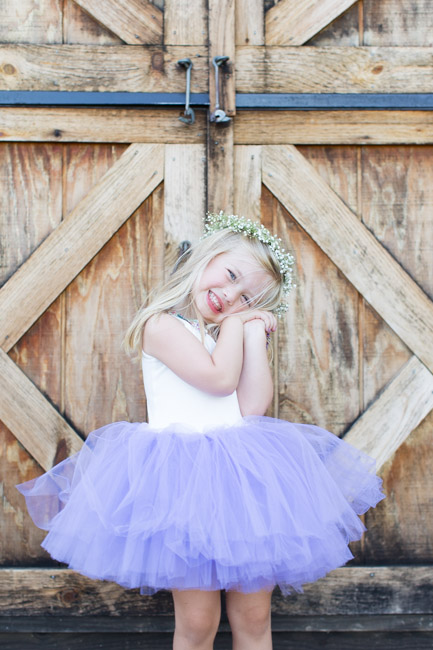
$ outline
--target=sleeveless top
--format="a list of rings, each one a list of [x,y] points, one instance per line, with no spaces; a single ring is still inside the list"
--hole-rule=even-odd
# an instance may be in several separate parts
[[[144,386],[147,398],[148,416],[149,425],[154,428],[160,429],[176,423],[201,432],[207,429],[234,424],[242,418],[237,397],[236,391],[230,395],[221,397],[208,394],[192,386],[180,378],[158,359],[147,354],[143,350],[142,355],[142,367]],[[200,331],[191,323],[177,316],[172,316],[179,319],[186,328],[197,338],[201,341]],[[210,355],[216,344],[210,335],[206,333],[204,344]]]

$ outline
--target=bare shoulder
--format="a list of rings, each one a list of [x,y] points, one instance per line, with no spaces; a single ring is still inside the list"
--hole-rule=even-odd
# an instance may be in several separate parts
[[[153,356],[160,358],[161,347],[168,349],[172,347],[170,346],[189,343],[194,345],[199,342],[189,330],[174,316],[167,313],[162,313],[150,317],[146,323],[143,332],[143,348],[144,352]]]

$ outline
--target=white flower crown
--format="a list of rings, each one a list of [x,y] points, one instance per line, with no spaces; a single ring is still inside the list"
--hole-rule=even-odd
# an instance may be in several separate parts
[[[204,220],[204,233],[202,239],[215,232],[225,229],[242,234],[248,237],[257,239],[270,247],[278,262],[283,280],[283,293],[286,297],[295,286],[293,283],[293,271],[294,257],[282,247],[281,239],[271,234],[269,230],[262,225],[242,216],[234,215],[228,215],[222,212],[218,213],[208,213]],[[275,314],[282,315],[288,310],[288,303],[283,301],[273,310]]]

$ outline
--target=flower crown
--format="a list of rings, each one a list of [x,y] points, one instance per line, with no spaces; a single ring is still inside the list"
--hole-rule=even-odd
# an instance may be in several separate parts
[[[283,249],[281,243],[281,239],[271,234],[269,230],[262,225],[242,216],[225,214],[221,211],[220,213],[208,213],[204,221],[204,233],[202,238],[205,238],[215,232],[225,229],[256,239],[269,246],[278,262],[283,280],[283,293],[286,297],[295,286],[293,283],[293,271],[294,257]],[[288,310],[288,306],[287,302],[283,301],[273,311],[280,316]]]

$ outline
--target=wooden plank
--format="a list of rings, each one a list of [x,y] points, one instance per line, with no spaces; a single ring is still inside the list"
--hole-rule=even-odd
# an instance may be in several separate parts
[[[219,69],[220,84],[219,88],[220,100],[220,107],[230,116],[236,115],[235,88],[235,13],[234,0],[227,0],[223,3],[218,0],[209,0],[209,88],[210,112],[215,111],[215,72],[212,61],[215,56],[228,56],[229,60]]]
[[[266,45],[294,45],[298,46],[303,44],[330,23],[348,8],[354,4],[355,0],[282,0],[272,7],[266,14]]]
[[[235,111],[234,59],[235,53],[235,41],[234,30],[235,24],[234,1],[222,3],[217,0],[210,0],[209,5],[209,86],[210,108],[211,112],[215,110],[215,76],[212,61],[214,56],[225,55],[230,56],[230,61],[220,68],[220,105],[228,115],[234,115]],[[209,121],[207,138],[208,170],[207,178],[208,192],[208,210],[212,212],[223,210],[227,212],[233,212],[233,121],[227,126]]]
[[[132,45],[143,44],[156,44],[162,42],[163,14],[160,9],[146,0],[105,0],[102,4],[97,0],[73,0],[94,18],[128,44]]]
[[[56,0],[21,0],[17,2],[13,0],[2,0],[0,7],[0,41],[14,43],[62,43],[62,5]]]
[[[207,92],[208,84],[207,49],[202,46],[151,46],[130,47],[111,45],[65,45],[60,46],[50,45],[43,46],[31,45],[0,45],[0,88],[7,90],[59,90],[70,91],[185,92],[185,74],[176,63],[180,58],[190,57],[194,62],[194,72],[191,85],[191,92]]]
[[[418,0],[413,3],[408,3],[404,0],[381,0],[381,2],[364,2],[364,19],[365,27],[364,44],[370,46],[390,46],[394,45],[407,46],[432,46],[431,34],[433,27],[433,14],[430,0]]]
[[[122,351],[121,344],[123,336],[137,309],[144,300],[151,265],[160,263],[163,256],[163,233],[162,214],[153,214],[154,201],[151,194],[84,268],[65,291],[63,377],[65,400],[64,411],[69,421],[85,435],[98,427],[113,421],[143,421],[146,417],[145,401],[141,374],[137,365]],[[92,188],[121,156],[125,147],[109,145],[76,145],[66,147],[64,170],[64,214],[73,210]],[[156,191],[162,191],[162,185]]]
[[[181,112],[177,109],[115,109],[81,108],[21,108],[5,107],[0,112],[0,141],[32,141],[132,143],[138,142],[159,143],[194,143],[205,142],[206,132],[206,111],[197,110],[195,124],[189,127],[177,119]]]
[[[239,111],[234,126],[234,140],[236,144],[297,144],[301,145],[332,144],[428,144],[433,142],[433,113],[429,111],[274,111]]]
[[[177,144],[179,145],[167,145],[165,153],[164,192],[165,265],[166,274],[170,273],[179,255],[179,246],[182,241],[196,242],[200,237],[203,230],[203,220],[206,210],[206,181],[205,177],[206,165],[206,151],[204,145],[192,145],[188,146]]]
[[[377,469],[382,466],[433,408],[433,376],[427,369],[416,357],[412,357],[376,400],[351,427],[345,436],[345,440],[377,460]]]
[[[355,47],[363,45],[362,37],[363,31],[362,8],[364,4],[357,2],[323,29],[306,42],[307,45],[323,47],[336,47],[340,46],[349,47]]]
[[[283,321],[278,324],[279,352],[277,368],[279,374],[278,417],[292,421],[319,425],[338,435],[342,434],[360,414],[360,401],[359,371],[360,367],[358,313],[358,293],[321,249],[289,215],[278,200],[272,195],[275,220],[274,230],[287,242],[293,252],[296,262],[296,290],[291,294],[289,309]],[[302,153],[320,175],[325,180],[352,210],[356,209],[358,196],[357,177],[357,152],[351,147],[312,147],[303,149]],[[265,187],[263,193],[270,193]]]
[[[207,8],[205,0],[189,0],[187,4],[182,0],[165,0],[164,7],[164,43],[167,45],[207,45]]]
[[[51,405],[37,388],[8,356],[4,351],[0,349],[0,418],[29,452],[45,470],[49,469],[59,455],[63,457],[74,453],[80,449],[82,441],[55,408]]]
[[[69,283],[111,236],[162,180],[163,151],[161,145],[138,145],[130,146],[121,158],[58,227],[0,290],[0,341],[6,351],[10,348]]]
[[[236,45],[264,45],[264,0],[236,0],[236,27],[235,31]]]
[[[314,169],[294,147],[268,146],[263,149],[263,181],[299,223],[338,267],[355,287],[429,369],[433,371],[433,305],[425,294],[331,189],[321,178]]]
[[[356,93],[367,92],[386,93],[433,92],[433,79],[430,73],[433,60],[432,48],[426,47],[302,47],[278,47],[239,46],[236,53],[236,91],[243,93]]]
[[[67,0],[63,5],[63,43],[71,44],[116,45],[123,45],[122,39],[111,32],[93,18],[72,0]]]
[[[234,146],[234,210],[235,214],[243,215],[260,222],[261,212],[261,195],[262,191],[261,172],[261,146]]]
[[[304,593],[283,598],[277,589],[274,593],[272,601],[272,616],[319,616],[352,615],[360,617],[371,615],[431,615],[433,598],[433,567],[426,565],[408,566],[379,566],[345,567],[335,570],[316,582],[305,585]],[[49,612],[50,617],[69,616],[105,616],[119,621],[124,615],[144,617],[149,616],[171,616],[173,612],[171,593],[162,591],[153,596],[141,596],[138,590],[126,590],[114,583],[89,579],[68,569],[50,568],[31,569],[6,568],[0,570],[0,601],[2,616],[42,616]]]

